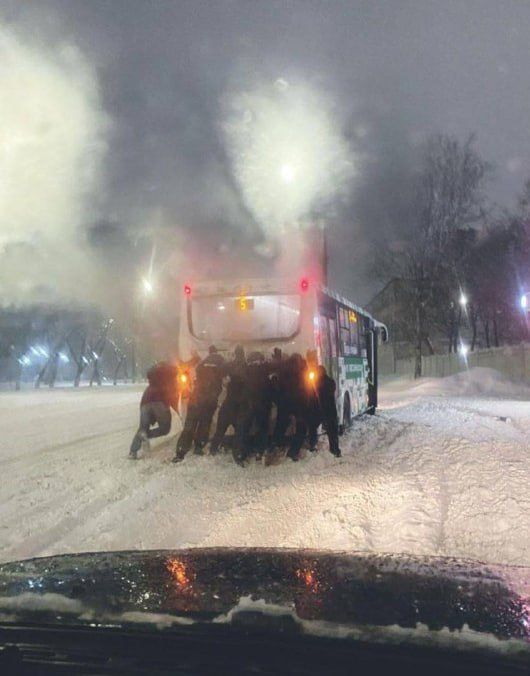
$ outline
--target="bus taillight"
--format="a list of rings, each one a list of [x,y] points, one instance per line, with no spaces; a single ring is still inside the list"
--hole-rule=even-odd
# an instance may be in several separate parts
[[[186,284],[184,287],[184,292],[187,296],[191,295],[191,288],[190,286]]]
[[[309,282],[307,278],[302,278],[300,282],[300,287],[303,292],[305,292],[308,290],[309,286]]]

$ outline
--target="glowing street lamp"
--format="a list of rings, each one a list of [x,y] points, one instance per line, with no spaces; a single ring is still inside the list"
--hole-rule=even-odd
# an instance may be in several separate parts
[[[462,308],[466,308],[468,301],[467,296],[462,292],[461,292],[459,300],[459,304],[460,304]]]
[[[465,359],[467,356],[469,352],[469,348],[466,344],[462,343],[461,343],[459,347],[459,352],[461,356]]]
[[[520,306],[523,311],[527,311],[528,309],[528,293],[525,293],[521,295],[520,302]]]
[[[145,278],[143,278],[142,283],[142,287],[143,289],[145,294],[148,295],[152,294],[154,290],[154,287],[152,283],[149,279]]]
[[[293,182],[295,176],[295,172],[294,167],[290,164],[282,164],[280,171],[280,175],[284,183],[288,184]]]

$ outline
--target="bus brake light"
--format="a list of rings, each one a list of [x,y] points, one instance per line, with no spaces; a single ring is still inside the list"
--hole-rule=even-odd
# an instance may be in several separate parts
[[[306,278],[302,278],[302,279],[300,282],[300,287],[303,292],[305,292],[308,290],[309,286],[309,282]]]
[[[191,288],[190,286],[186,284],[184,287],[184,292],[187,296],[191,295]]]

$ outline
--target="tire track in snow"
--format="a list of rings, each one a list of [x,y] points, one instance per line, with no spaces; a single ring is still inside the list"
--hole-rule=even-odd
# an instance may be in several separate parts
[[[105,435],[96,435],[97,441],[105,439],[104,450],[98,453],[99,445],[94,445],[93,440],[82,439],[79,448],[75,442],[65,445],[62,450],[67,452],[65,456],[60,455],[35,462],[28,468],[24,469],[24,459],[20,460],[21,465],[16,467],[16,479],[9,484],[9,492],[4,499],[0,508],[1,523],[6,527],[13,518],[20,523],[46,512],[52,519],[55,511],[61,512],[65,504],[72,495],[79,496],[101,472],[108,468],[109,463],[106,457],[109,453],[122,447],[125,436],[123,430]]]
[[[152,499],[158,499],[161,486],[160,477],[167,473],[163,463],[137,463],[133,469],[131,461],[123,454],[123,436],[106,445],[100,456],[93,456],[90,461],[93,477],[87,484],[85,474],[76,475],[73,465],[74,474],[66,483],[59,467],[53,477],[62,488],[56,487],[57,492],[46,501],[40,501],[29,510],[14,513],[11,523],[4,521],[9,531],[11,525],[11,538],[4,538],[2,545],[2,559],[8,557],[15,548],[17,557],[24,557],[42,555],[51,551],[55,553],[76,550],[67,542],[77,541],[77,550],[82,549],[85,541],[98,533],[94,526],[95,521],[103,515],[111,513],[114,505],[124,500],[133,501],[135,510],[141,507],[138,495],[151,483],[155,487]],[[114,530],[127,523],[122,518],[129,516],[132,511],[113,523]],[[115,460],[109,463],[109,455]],[[76,537],[80,531],[82,536]],[[157,448],[151,454],[157,453]]]
[[[313,533],[307,524],[324,515],[324,520],[344,520],[336,516],[337,496],[342,496],[342,512],[350,510],[351,516],[357,515],[353,523],[357,541],[362,536],[362,547],[357,543],[356,548],[371,549],[371,522],[369,504],[356,499],[364,491],[370,493],[377,483],[377,476],[371,476],[369,470],[377,466],[376,451],[384,446],[389,450],[407,431],[411,424],[405,423],[388,424],[385,419],[371,417],[356,421],[352,430],[342,439],[348,443],[348,449],[340,460],[333,458],[326,449],[327,442],[321,442],[318,456],[309,456],[295,466],[288,464],[275,467],[280,473],[291,469],[289,483],[270,483],[252,492],[243,509],[239,506],[230,512],[220,516],[220,521],[208,536],[198,542],[199,547],[227,544],[242,546],[274,545],[307,547],[322,546],[322,539],[326,537],[326,526],[315,525]],[[358,443],[355,435],[360,433]]]
[[[17,459],[15,481],[10,484],[10,494],[3,499],[0,508],[1,557],[5,560],[14,557],[40,555],[46,548],[46,544],[65,541],[74,534],[80,525],[90,533],[92,520],[110,509],[112,504],[128,496],[134,496],[143,484],[154,474],[165,474],[165,469],[160,461],[150,462],[138,461],[134,469],[127,455],[132,430],[128,427],[70,441],[53,449],[54,453],[46,452],[44,460],[40,451],[26,470],[27,456]],[[155,445],[148,455],[151,460],[160,457],[166,444],[174,442],[173,436]],[[54,553],[72,549],[56,547]]]
[[[438,521],[432,512],[436,513],[436,505],[431,499],[423,481],[419,480],[417,472],[418,450],[417,436],[425,436],[425,429],[410,422],[397,421],[385,414],[381,418],[386,421],[385,432],[381,437],[378,451],[370,457],[365,458],[366,464],[375,459],[378,463],[370,468],[372,472],[378,479],[377,483],[363,485],[365,509],[371,533],[370,549],[374,551],[408,551],[414,553],[425,553],[432,550],[432,544]]]
[[[76,454],[82,452],[87,446],[91,447],[93,442],[97,440],[103,441],[113,434],[129,435],[132,437],[130,424],[129,426],[108,432],[108,431],[96,434],[89,435],[64,442],[50,445],[38,451],[39,457],[44,455],[45,457],[41,459],[36,463],[31,464],[32,469],[48,464],[50,460],[50,456],[56,456],[54,455],[64,456],[65,451],[69,451]],[[0,460],[0,467],[20,464],[23,468],[27,463],[27,457],[25,456],[18,456]]]
[[[127,419],[136,422],[137,395],[130,396],[130,413],[120,396],[117,407],[100,407],[88,422],[82,415],[87,398],[64,396],[66,416],[71,442],[23,451],[25,455],[5,463],[0,491],[0,556],[5,560],[27,556],[86,550],[192,546],[208,544],[314,547],[452,555],[522,564],[530,555],[530,500],[527,487],[530,474],[530,451],[528,444],[514,442],[513,433],[503,438],[501,422],[490,433],[482,423],[478,440],[458,426],[464,418],[455,415],[459,398],[408,405],[405,421],[399,408],[355,421],[352,431],[342,438],[344,457],[338,461],[328,453],[325,439],[318,454],[296,464],[288,462],[269,468],[253,464],[245,470],[234,465],[230,457],[189,457],[177,467],[169,462],[175,439],[163,440],[144,459],[132,464],[126,457],[134,425],[123,429]],[[32,417],[30,409],[26,439],[35,439],[43,418]],[[101,433],[87,440],[86,430],[97,420]],[[465,412],[465,424],[473,430],[473,413]],[[54,427],[49,419],[45,424],[49,438]],[[56,420],[56,408],[50,407],[50,416]],[[31,397],[37,407],[40,396]],[[37,481],[48,482],[46,490]]]

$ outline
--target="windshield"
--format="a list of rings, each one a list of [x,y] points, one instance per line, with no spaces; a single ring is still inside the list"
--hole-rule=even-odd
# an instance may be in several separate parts
[[[189,318],[189,328],[193,335],[201,340],[211,343],[217,341],[229,341],[233,343],[240,341],[257,341],[284,340],[294,336],[300,328],[300,295],[258,295],[254,296],[192,298]]]
[[[493,0],[0,0],[0,673],[4,642],[1,623],[79,623],[127,626],[142,612],[184,625],[257,622],[258,613],[289,615],[288,625],[317,642],[321,624],[334,624],[336,639],[382,632],[382,642],[427,635],[452,646],[472,639],[530,641],[530,1]]]

